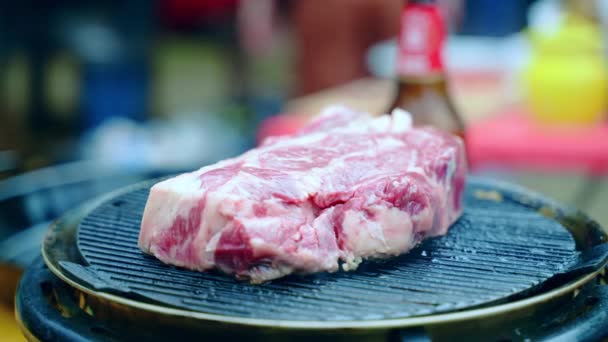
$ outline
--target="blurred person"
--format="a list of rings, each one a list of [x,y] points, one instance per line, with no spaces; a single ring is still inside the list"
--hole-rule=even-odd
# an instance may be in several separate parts
[[[369,75],[365,62],[365,55],[370,46],[382,40],[396,36],[399,28],[399,15],[404,0],[330,0],[290,1],[263,0],[252,2],[241,1],[239,17],[241,44],[249,54],[261,53],[268,47],[272,34],[272,30],[276,29],[281,13],[288,18],[292,30],[295,53],[295,95],[303,95]]]
[[[371,0],[319,0],[315,1],[297,1],[293,3],[292,16],[296,49],[295,71],[297,82],[295,92],[297,96],[313,92],[370,75],[365,64],[365,56],[370,46],[380,41],[396,36],[399,30],[399,19],[404,0],[387,0],[383,1]]]
[[[241,1],[239,9],[239,31],[242,47],[250,54],[263,53],[268,47],[272,39],[272,31],[278,29],[281,13],[286,15],[290,21],[295,49],[295,96],[303,95],[317,91],[371,75],[365,64],[367,51],[371,46],[384,40],[396,37],[399,30],[399,21],[401,10],[407,0],[313,0],[301,1],[262,0],[258,1]],[[441,0],[440,3],[448,22],[448,27],[453,28],[459,24],[463,0]]]

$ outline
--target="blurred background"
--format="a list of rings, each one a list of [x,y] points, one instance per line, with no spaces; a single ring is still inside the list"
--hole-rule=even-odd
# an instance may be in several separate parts
[[[24,251],[36,248],[49,221],[89,197],[139,180],[192,169],[242,152],[267,135],[290,133],[328,104],[340,103],[379,115],[394,98],[396,43],[403,0],[236,0],[72,1],[0,1],[0,252],[4,261],[18,269],[30,261]],[[450,36],[444,49],[451,97],[466,124],[472,172],[517,182],[584,211],[608,227],[608,0],[444,0],[440,2]],[[18,332],[7,325],[0,330]]]

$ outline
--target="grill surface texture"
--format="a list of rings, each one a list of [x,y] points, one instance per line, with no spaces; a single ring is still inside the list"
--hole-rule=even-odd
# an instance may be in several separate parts
[[[303,276],[295,275],[260,285],[239,282],[231,277],[217,272],[200,273],[169,266],[141,252],[137,245],[140,222],[151,182],[140,185],[103,203],[84,218],[78,229],[77,244],[89,272],[106,284],[106,289],[134,298],[167,306],[213,314],[261,319],[319,321],[373,320],[393,318],[402,318],[446,312],[502,302],[532,292],[548,279],[576,264],[579,258],[572,235],[561,224],[538,213],[539,204],[522,200],[471,179],[467,185],[464,214],[452,227],[446,236],[427,240],[409,253],[389,260],[364,262],[356,271],[318,274]]]

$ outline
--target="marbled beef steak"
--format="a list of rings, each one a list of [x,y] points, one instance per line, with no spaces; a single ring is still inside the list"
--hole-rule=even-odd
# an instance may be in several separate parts
[[[364,258],[386,258],[408,252],[424,238],[445,234],[452,223],[461,215],[466,166],[463,144],[459,138],[429,127],[412,128],[409,113],[398,110],[389,115],[374,117],[342,107],[330,107],[294,136],[269,138],[260,146],[241,155],[159,183],[152,187],[144,212],[138,244],[145,253],[152,254],[165,263],[201,271],[215,268],[256,284],[292,273],[335,272],[341,263],[344,270],[354,270]]]

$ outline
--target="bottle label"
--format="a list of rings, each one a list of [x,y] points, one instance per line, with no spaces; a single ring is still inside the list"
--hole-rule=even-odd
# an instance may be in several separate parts
[[[443,73],[442,47],[446,37],[445,27],[442,15],[437,5],[431,4],[408,3],[404,8],[401,17],[401,28],[398,43],[397,72],[400,76],[411,76],[416,77],[431,74]]]

